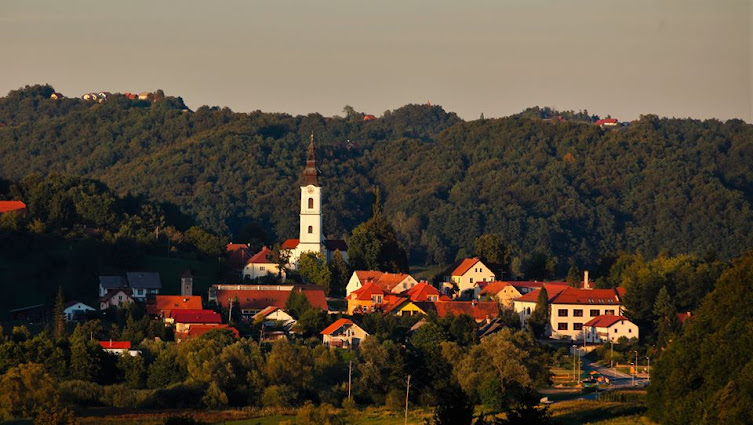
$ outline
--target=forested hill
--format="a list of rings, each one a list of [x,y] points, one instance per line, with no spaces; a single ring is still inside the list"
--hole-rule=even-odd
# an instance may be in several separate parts
[[[408,105],[368,121],[349,107],[345,117],[295,116],[257,112],[237,114],[226,108],[202,107],[195,111],[185,110],[181,98],[167,98],[158,102],[136,101],[116,96],[101,104],[77,99],[52,100],[50,86],[35,86],[13,91],[0,100],[0,178],[19,180],[32,173],[62,173],[96,178],[120,193],[143,194],[153,200],[175,203],[206,227],[237,237],[244,228],[267,242],[296,236],[299,188],[309,134],[314,130],[324,190],[324,217],[326,233],[342,238],[371,214],[372,186],[380,186],[385,212],[410,250],[412,263],[447,263],[459,255],[472,253],[473,240],[483,233],[499,233],[514,247],[514,256],[529,257],[536,252],[555,256],[562,272],[572,259],[580,266],[593,266],[600,258],[621,249],[653,255],[663,250],[704,254],[712,250],[725,259],[750,248],[753,234],[753,126],[740,121],[669,119],[646,116],[626,127],[605,130],[590,123],[587,114],[572,114],[569,122],[548,122],[539,118],[547,113],[535,107],[513,117],[465,122],[438,106]]]

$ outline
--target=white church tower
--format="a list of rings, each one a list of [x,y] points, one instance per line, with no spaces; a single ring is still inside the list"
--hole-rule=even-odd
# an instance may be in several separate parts
[[[324,239],[322,226],[321,193],[321,187],[318,181],[319,171],[316,166],[316,157],[314,143],[314,137],[312,131],[310,143],[308,147],[306,166],[303,173],[304,181],[304,186],[301,187],[301,199],[300,220],[299,241],[296,258],[305,252],[314,252],[318,253],[322,252],[324,245]]]

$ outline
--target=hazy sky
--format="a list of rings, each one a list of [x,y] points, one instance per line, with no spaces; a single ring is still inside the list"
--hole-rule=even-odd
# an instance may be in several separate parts
[[[161,88],[169,95],[181,96],[192,110],[204,104],[226,106],[238,111],[339,114],[347,103],[359,111],[376,114],[410,103],[432,102],[467,119],[504,116],[534,105],[587,111],[628,120],[650,112],[663,116],[727,119],[737,117],[752,123],[753,76],[753,0],[621,0],[505,0],[483,1],[437,0],[374,0],[162,1],[0,0],[0,94],[33,83],[49,83],[68,97],[91,91],[136,92]]]

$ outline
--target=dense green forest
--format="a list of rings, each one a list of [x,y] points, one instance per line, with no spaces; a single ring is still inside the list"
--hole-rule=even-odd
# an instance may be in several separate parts
[[[648,116],[616,129],[603,129],[593,125],[587,113],[563,113],[533,107],[513,117],[465,122],[438,106],[408,105],[385,113],[377,120],[363,121],[363,115],[347,106],[344,117],[296,116],[260,112],[236,113],[226,108],[204,107],[188,112],[180,98],[169,97],[159,102],[135,101],[117,96],[101,104],[75,99],[52,100],[50,86],[35,86],[13,91],[0,100],[0,178],[17,181],[32,173],[77,175],[100,180],[121,196],[139,195],[156,202],[170,202],[207,229],[239,241],[241,234],[269,243],[297,235],[299,187],[309,133],[315,132],[324,193],[324,227],[329,236],[344,237],[371,215],[372,191],[378,185],[384,201],[384,212],[408,252],[411,264],[439,264],[473,252],[473,239],[484,233],[500,234],[512,247],[511,261],[542,253],[555,259],[556,273],[563,275],[572,264],[588,268],[620,250],[643,253],[648,259],[663,251],[704,255],[709,251],[726,260],[750,247],[753,191],[753,126],[740,121],[671,119]],[[569,122],[547,122],[541,118],[555,113],[566,116]]]

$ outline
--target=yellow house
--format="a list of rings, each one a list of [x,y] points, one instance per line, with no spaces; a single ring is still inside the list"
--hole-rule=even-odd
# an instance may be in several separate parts
[[[347,296],[348,308],[348,314],[351,315],[355,313],[369,313],[381,308],[384,301],[385,294],[383,290],[373,282],[368,282],[359,289],[352,292]]]
[[[409,298],[405,298],[391,305],[387,308],[386,312],[399,316],[409,316],[421,314],[426,316],[427,312],[421,308],[410,299]]]

